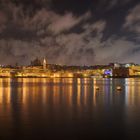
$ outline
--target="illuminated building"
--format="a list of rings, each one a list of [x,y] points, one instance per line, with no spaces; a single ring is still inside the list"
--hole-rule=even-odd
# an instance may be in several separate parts
[[[129,73],[130,77],[140,77],[140,66],[131,66],[129,70]]]
[[[113,75],[112,69],[108,69],[104,70],[104,77],[112,77]]]

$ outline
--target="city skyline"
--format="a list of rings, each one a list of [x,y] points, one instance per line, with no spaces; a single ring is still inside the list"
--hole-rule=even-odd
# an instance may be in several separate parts
[[[37,57],[31,60],[30,61],[29,63],[24,65],[19,62],[20,63],[15,62],[13,65],[7,64],[0,64],[0,67],[11,67],[9,66],[14,67],[22,66],[20,67],[29,66],[43,66],[44,68],[44,64],[47,65],[52,65],[65,66],[69,66],[82,67],[87,66],[85,67],[98,66],[104,66],[113,65],[117,65],[115,66],[120,65],[121,67],[121,65],[125,67],[125,66],[128,67],[128,65],[140,65],[139,63],[129,62],[123,62],[125,63],[121,62],[116,62],[118,61],[114,62],[111,62],[111,61],[107,63],[101,64],[99,64],[95,63],[97,64],[85,65],[86,64],[79,65],[75,64],[77,65],[63,64],[59,63],[61,62],[57,63],[50,63],[47,58],[48,57],[40,57],[42,58]]]

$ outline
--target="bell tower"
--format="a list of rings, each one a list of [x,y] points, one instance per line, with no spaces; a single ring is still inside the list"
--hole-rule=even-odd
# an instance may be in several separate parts
[[[47,68],[47,62],[45,58],[43,60],[43,69],[46,70]]]

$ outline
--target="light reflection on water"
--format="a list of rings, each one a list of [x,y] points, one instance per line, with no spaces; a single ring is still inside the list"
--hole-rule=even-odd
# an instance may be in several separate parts
[[[139,136],[138,130],[140,127],[140,79],[94,79],[86,78],[82,79],[70,78],[56,78],[52,79],[46,78],[21,78],[16,79],[4,78],[0,80],[0,138],[5,138],[9,137],[13,138],[18,137],[23,138],[27,136],[31,139],[35,139],[37,137],[32,134],[39,132],[42,137],[52,137],[51,133],[55,133],[57,138],[57,136],[62,138],[66,137],[70,137],[73,139],[77,139],[81,137],[93,136],[93,133],[95,138],[100,136],[97,134],[101,133],[105,136],[109,137],[118,131],[118,136],[126,138],[134,138]],[[121,86],[122,90],[118,91],[116,89],[117,86]],[[111,129],[110,133],[106,130]],[[95,89],[99,86],[99,90]],[[86,134],[84,136],[83,130]],[[63,130],[65,133],[64,135]]]

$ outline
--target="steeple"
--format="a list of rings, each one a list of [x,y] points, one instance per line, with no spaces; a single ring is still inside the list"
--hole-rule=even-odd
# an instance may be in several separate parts
[[[45,58],[44,57],[43,64],[43,69],[46,70],[47,68],[47,62]]]

